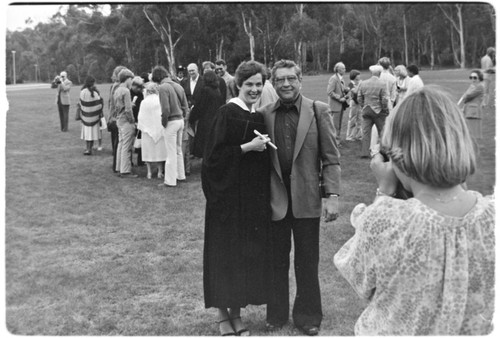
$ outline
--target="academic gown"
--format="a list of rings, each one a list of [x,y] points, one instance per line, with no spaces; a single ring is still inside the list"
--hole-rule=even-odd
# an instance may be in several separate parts
[[[232,307],[244,307],[249,304],[257,305],[267,303],[269,282],[270,252],[270,200],[269,173],[270,169],[268,151],[242,153],[240,145],[250,141],[255,137],[254,128],[262,134],[266,133],[263,117],[260,113],[250,113],[234,103],[228,103],[218,110],[207,139],[202,167],[202,186],[206,199],[204,259],[204,292],[206,308],[215,307],[227,308]]]

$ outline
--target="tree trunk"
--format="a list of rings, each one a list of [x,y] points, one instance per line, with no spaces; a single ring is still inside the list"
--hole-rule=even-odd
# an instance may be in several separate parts
[[[380,36],[379,40],[377,53],[377,57],[376,60],[379,60],[381,57],[382,43],[382,39]]]
[[[307,42],[303,42],[302,46],[302,50],[301,52],[302,56],[301,65],[302,65],[301,67],[303,71],[307,71]]]
[[[330,60],[331,56],[330,51],[330,35],[328,35],[327,40],[327,72],[330,72]]]
[[[432,33],[430,35],[430,62],[431,70],[434,70],[435,64],[435,60],[434,41]]]
[[[247,35],[249,39],[250,56],[252,61],[254,60],[254,56],[255,42],[254,37],[252,31],[252,21],[251,17],[248,21],[248,27],[243,10],[241,13],[242,15],[244,30]]]
[[[315,45],[316,54],[317,64],[317,70],[322,73],[323,69],[321,62],[321,52],[318,46],[318,42],[316,42]]]
[[[156,23],[150,18],[145,7],[144,6],[143,12],[155,31],[159,34],[163,45],[164,50],[166,54],[169,65],[169,69],[171,74],[176,74],[175,61],[175,47],[182,37],[182,34],[177,38],[175,42],[173,42],[172,37],[172,32],[170,22],[166,16],[164,19],[166,24],[166,28],[162,23],[159,23],[159,27],[157,27]]]
[[[340,57],[341,57],[345,50],[345,41],[343,25],[344,25],[344,21],[342,20],[341,24],[339,25],[340,33],[340,44],[339,53]]]
[[[216,45],[216,59],[222,59],[223,48],[224,42],[224,36],[222,36],[220,41],[218,45]]]
[[[453,9],[450,15],[440,4],[438,6],[449,21],[450,21],[451,31],[456,30],[459,36],[460,50],[460,60],[458,60],[458,56],[456,51],[454,52],[455,62],[460,65],[460,68],[463,69],[465,68],[465,50],[464,35],[464,31],[462,13],[462,8],[463,4],[454,4],[455,8],[457,9],[458,26],[453,17]],[[453,44],[453,38],[452,40],[452,46]]]
[[[460,63],[458,59],[457,51],[455,47],[454,36],[453,24],[451,22],[450,24],[451,28],[450,29],[450,36],[452,53],[454,61],[454,64],[459,65]]]
[[[301,39],[297,42],[296,47],[296,62],[302,70],[303,71],[305,71],[302,63],[303,57],[302,58],[303,46],[303,42]],[[303,15],[304,4],[299,4],[299,6],[297,8],[299,13],[299,17],[300,21],[302,21]]]
[[[461,69],[465,69],[465,52],[464,31],[463,26],[462,9],[462,5],[460,4],[456,4],[457,12],[459,23],[459,32],[458,30],[460,41],[460,48],[461,58],[460,67]]]
[[[127,57],[127,61],[129,65],[132,64],[132,55],[130,50],[128,38],[126,36],[125,41],[126,53]]]
[[[362,29],[362,46],[361,59],[361,63],[363,69],[364,67],[364,63],[365,47],[365,31],[366,30]]]
[[[174,75],[176,74],[175,55],[175,46],[172,42],[171,34],[168,34],[169,46],[167,55],[167,59],[169,64],[170,74]]]
[[[408,52],[408,42],[407,31],[406,16],[406,12],[404,12],[403,15],[403,19],[404,37],[404,60],[406,65],[410,64],[409,63]]]

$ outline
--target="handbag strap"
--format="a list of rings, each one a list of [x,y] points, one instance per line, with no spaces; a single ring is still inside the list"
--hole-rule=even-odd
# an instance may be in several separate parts
[[[316,121],[317,130],[318,134],[318,147],[320,155],[321,153],[321,141],[320,143],[321,137],[319,124],[320,118],[319,120],[318,113],[316,107],[316,101],[313,101],[313,110]]]
[[[318,112],[316,106],[316,101],[313,101],[313,109],[314,115],[316,122],[317,131],[318,135],[318,151],[320,155],[318,158],[319,158],[320,168],[320,178],[321,176],[322,168],[321,153],[322,155],[321,148],[321,134],[320,129],[321,129],[319,125],[320,121],[318,114]]]

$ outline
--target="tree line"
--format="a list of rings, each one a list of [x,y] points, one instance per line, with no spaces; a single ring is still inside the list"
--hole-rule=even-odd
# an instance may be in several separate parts
[[[61,10],[47,23],[39,23],[35,27],[13,32],[7,30],[6,43],[6,83],[12,80],[14,56],[17,81],[51,81],[61,70],[66,70],[74,83],[82,83],[86,75],[91,74],[100,82],[109,82],[114,66],[125,65],[138,74],[150,71],[153,66],[161,64],[174,72],[176,67],[221,58],[226,60],[231,74],[241,61],[253,59],[270,66],[277,60],[285,58],[295,60],[307,74],[331,72],[335,63],[342,60],[348,69],[365,69],[383,56],[388,56],[396,64],[415,64],[433,69],[447,67],[477,67],[487,48],[496,44],[495,8],[487,3],[432,3],[426,2],[410,3],[348,3],[340,2],[318,3],[180,3],[110,4],[110,15],[103,15],[101,4],[70,4],[65,14]]]

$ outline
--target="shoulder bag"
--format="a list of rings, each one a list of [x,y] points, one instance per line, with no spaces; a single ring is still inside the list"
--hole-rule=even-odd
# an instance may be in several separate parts
[[[314,115],[316,122],[317,129],[318,135],[318,151],[321,156],[321,138],[319,123],[320,119],[319,120],[318,113],[316,107],[316,101],[313,101],[313,107]],[[320,194],[321,198],[327,198],[326,193],[323,181],[322,174],[322,164],[321,157],[320,155],[319,158],[320,165],[319,180],[319,186]]]
[[[76,105],[76,109],[75,120],[81,120],[81,116],[82,112],[81,109],[81,105],[79,101]]]

